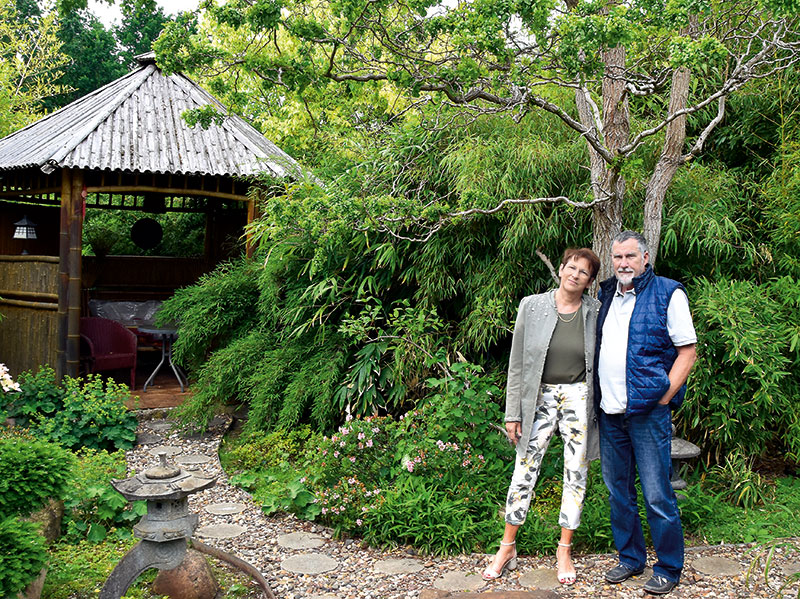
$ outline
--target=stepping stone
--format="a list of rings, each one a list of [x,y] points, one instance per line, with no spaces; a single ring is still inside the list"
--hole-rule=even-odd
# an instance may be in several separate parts
[[[437,589],[448,591],[473,591],[483,587],[486,583],[478,573],[472,572],[447,572],[440,578],[433,582],[433,586]]]
[[[214,461],[212,457],[202,454],[188,454],[180,456],[175,459],[176,463],[187,466],[187,467],[196,466]]]
[[[152,430],[159,432],[165,432],[169,431],[174,428],[175,423],[171,421],[163,420],[150,420],[152,421],[147,421],[143,424]]]
[[[164,442],[162,436],[152,433],[143,432],[145,433],[137,433],[136,438],[136,445],[142,445],[159,444]]]
[[[376,562],[374,568],[376,572],[388,574],[401,574],[414,573],[423,570],[424,566],[417,560],[406,558],[399,559],[387,559]]]
[[[470,593],[458,592],[450,593],[445,591],[432,589],[423,589],[419,595],[419,599],[558,599],[559,595],[551,590],[513,591],[495,591]]]
[[[742,573],[742,569],[739,563],[733,560],[727,558],[715,557],[712,556],[708,557],[702,557],[695,560],[691,564],[694,569],[704,574],[712,576],[734,576]]]
[[[561,586],[557,578],[557,574],[556,570],[548,568],[537,568],[524,573],[519,579],[520,584],[527,588],[549,590],[557,588]]]
[[[233,538],[240,535],[246,531],[246,528],[235,524],[216,524],[197,528],[196,533],[199,537],[221,539]]]
[[[208,422],[208,428],[214,428],[226,424],[228,421],[227,417],[223,416],[217,416],[213,418]]]
[[[242,512],[248,507],[244,504],[238,503],[218,503],[205,506],[205,511],[215,515],[228,515],[237,514]]]
[[[631,588],[642,588],[646,583],[653,576],[653,571],[651,567],[645,567],[644,572],[640,575],[632,577],[622,582],[620,586]]]
[[[161,446],[154,447],[149,450],[149,453],[154,456],[158,456],[159,453],[163,452],[169,457],[173,456],[184,451],[180,447],[164,445],[159,445]]]
[[[296,532],[278,536],[277,541],[278,545],[285,548],[299,550],[318,548],[325,544],[322,537],[313,533],[301,532]]]
[[[307,553],[289,557],[281,562],[281,568],[286,571],[298,574],[318,574],[330,571],[336,569],[339,565],[336,560],[326,555],[315,553]]]
[[[787,577],[795,574],[800,573],[800,562],[788,562],[782,566],[782,571]]]

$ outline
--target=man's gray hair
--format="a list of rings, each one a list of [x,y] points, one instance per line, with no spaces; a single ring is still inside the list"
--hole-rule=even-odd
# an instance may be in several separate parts
[[[612,243],[623,243],[630,239],[634,239],[637,241],[639,249],[642,255],[649,252],[649,247],[647,242],[643,235],[635,231],[629,230],[624,230],[615,236]]]

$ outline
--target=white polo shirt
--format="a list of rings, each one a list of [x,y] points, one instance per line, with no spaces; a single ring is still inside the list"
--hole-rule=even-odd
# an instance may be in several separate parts
[[[623,293],[619,281],[603,326],[598,365],[598,374],[601,392],[601,409],[608,414],[620,414],[625,412],[627,404],[626,366],[629,324],[636,301],[636,292],[632,289]],[[696,335],[691,316],[687,295],[679,289],[671,296],[667,314],[667,327],[670,338],[676,347],[693,344],[697,341]]]

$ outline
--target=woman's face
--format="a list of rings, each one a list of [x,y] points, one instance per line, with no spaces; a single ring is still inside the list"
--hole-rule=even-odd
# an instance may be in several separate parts
[[[584,258],[569,258],[567,263],[559,267],[560,289],[566,291],[583,293],[587,287],[591,284],[592,278],[590,274],[591,270],[591,266],[588,260]]]

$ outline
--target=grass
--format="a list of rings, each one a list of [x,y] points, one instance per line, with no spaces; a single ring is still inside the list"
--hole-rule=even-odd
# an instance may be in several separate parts
[[[92,543],[85,541],[75,544],[57,542],[49,549],[50,561],[41,599],[95,599],[110,573],[122,557],[135,543],[137,539],[123,540],[107,540],[101,543]],[[208,559],[212,571],[221,588],[220,596],[232,599],[254,599],[262,597],[261,589],[254,584],[249,576],[217,560]],[[152,592],[152,584],[158,572],[154,569],[149,569],[140,576],[127,592],[123,599],[154,599],[162,597]]]

